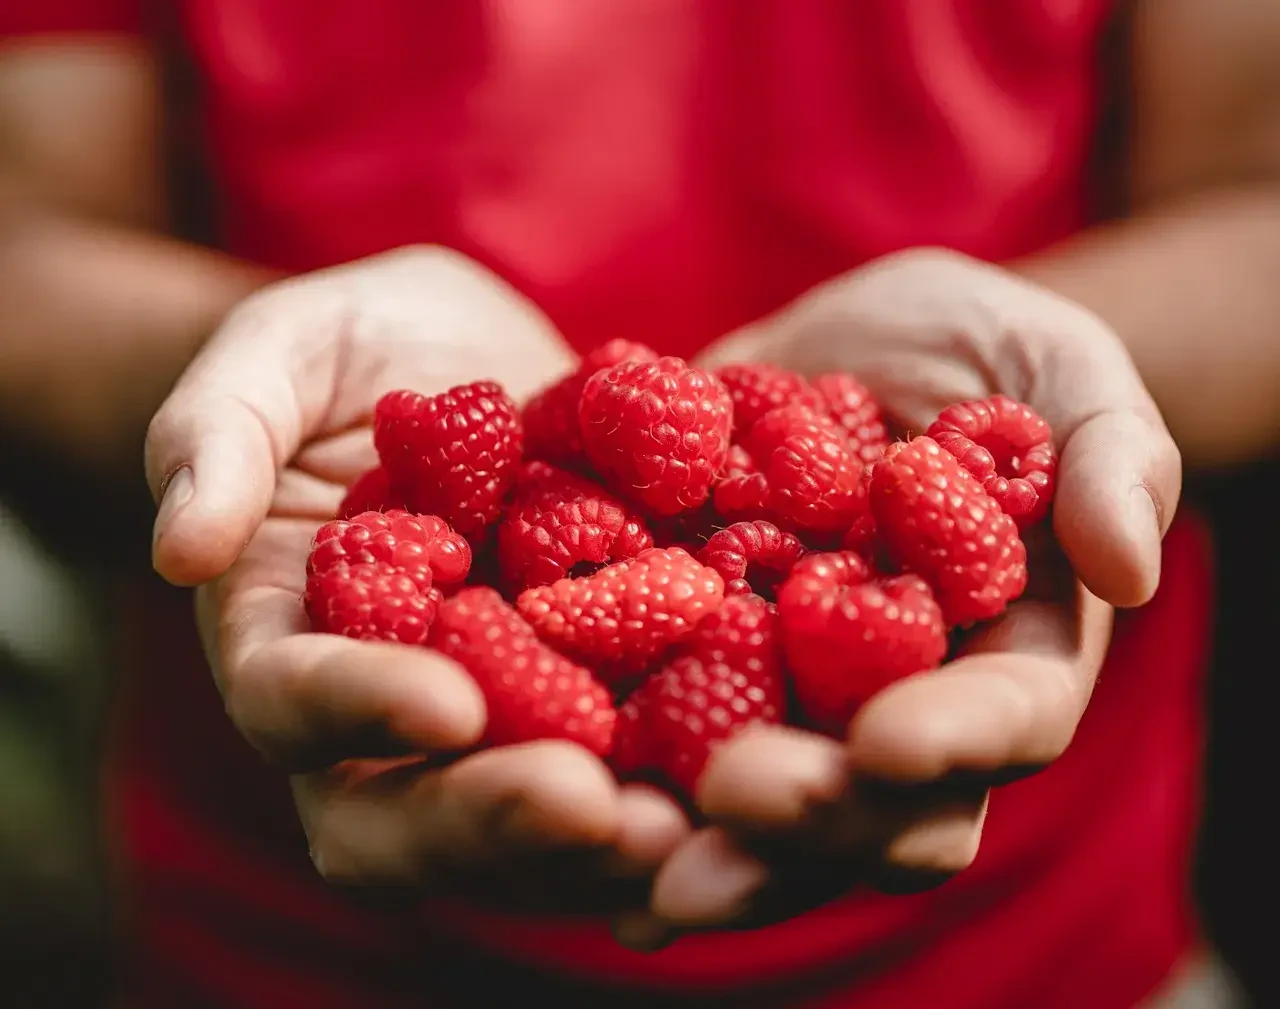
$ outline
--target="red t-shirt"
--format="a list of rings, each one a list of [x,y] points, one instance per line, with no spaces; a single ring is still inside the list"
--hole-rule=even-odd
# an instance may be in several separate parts
[[[541,304],[578,348],[620,335],[683,354],[873,256],[910,245],[943,244],[995,261],[1036,250],[1088,223],[1090,151],[1101,104],[1098,53],[1107,0],[380,0],[181,0],[157,23],[133,0],[8,0],[0,13],[0,32],[169,32],[190,59],[226,248],[273,267],[300,272],[416,241],[450,245],[496,269]],[[123,627],[146,629],[132,640],[109,791],[130,895],[143,1005],[247,1009],[499,1006],[542,999],[564,1005],[691,1004],[922,1009],[1128,1009],[1156,986],[1195,938],[1187,872],[1196,818],[1201,688],[1209,612],[1210,558],[1197,529],[1183,520],[1168,537],[1162,590],[1145,611],[1121,616],[1109,662],[1074,745],[1053,768],[994,796],[983,849],[972,869],[937,891],[907,898],[858,893],[808,916],[755,933],[698,936],[650,957],[619,949],[599,922],[517,918],[450,906],[378,911],[324,887],[312,870],[283,785],[231,731],[197,652],[185,602],[151,591]]]

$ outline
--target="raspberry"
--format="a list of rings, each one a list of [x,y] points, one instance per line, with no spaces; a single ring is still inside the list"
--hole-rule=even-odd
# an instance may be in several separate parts
[[[691,797],[714,749],[751,724],[781,722],[785,708],[785,689],[782,677],[774,606],[753,595],[726,599],[719,609],[705,618],[671,663],[648,679],[620,708],[614,759],[615,768],[624,776],[656,775]]]
[[[842,549],[855,552],[865,558],[872,558],[875,554],[878,543],[878,534],[873,513],[868,511],[858,517],[846,532],[841,543]]]
[[[965,469],[979,480],[986,491],[1021,528],[1027,528],[1045,518],[1052,499],[1057,461],[1049,425],[1029,407],[1001,394],[986,399],[957,403],[945,408],[926,433],[945,450],[957,458]]]
[[[761,474],[726,478],[717,490],[716,504],[732,517],[744,516],[764,499],[768,512],[783,525],[813,532],[844,532],[866,508],[863,466],[841,428],[835,422],[802,406],[789,406],[767,413],[753,426],[744,446],[760,468]]]
[[[526,443],[526,457],[568,467],[576,467],[581,464],[583,454],[579,420],[579,406],[584,386],[595,373],[625,361],[654,361],[658,355],[646,346],[616,338],[600,346],[585,356],[576,370],[542,391],[527,403],[522,414]]]
[[[591,676],[590,671],[564,657],[540,641],[530,626],[491,587],[466,588],[442,604],[430,637],[432,646],[467,669],[483,693],[487,710],[486,742],[490,745],[506,745],[551,738],[570,740],[601,756],[610,750],[617,716],[609,692]]]
[[[514,404],[497,383],[479,381],[430,397],[407,391],[391,392],[380,399],[375,410],[375,444],[393,485],[413,511],[439,515],[463,535],[476,534],[499,517],[504,497],[514,481],[523,450],[522,428]]]
[[[637,499],[658,516],[668,516],[700,506],[708,498],[710,490],[726,459],[732,422],[732,401],[719,380],[673,356],[650,362],[627,361],[595,374],[586,384],[579,409],[585,453],[598,470],[621,494]]]
[[[730,446],[727,454],[723,472],[727,476],[738,474],[748,474],[758,472],[758,467],[748,451],[741,444],[735,444]]]
[[[883,460],[874,466],[871,482],[871,503],[880,537],[895,561],[923,578],[933,590],[948,623],[958,627],[997,616],[1025,590],[1027,580],[1026,551],[1015,524],[957,460],[926,435],[890,446]]]
[[[440,590],[430,587],[428,570],[425,578],[416,578],[388,563],[351,563],[339,561],[308,574],[304,603],[313,630],[359,639],[397,642],[408,645],[424,645],[441,599]]]
[[[741,595],[754,593],[769,596],[805,551],[797,536],[781,531],[770,522],[758,520],[750,522],[738,522],[714,534],[698,555],[700,561],[720,574],[724,580],[726,595]]]
[[[526,590],[517,599],[518,610],[543,639],[566,654],[591,665],[607,682],[618,682],[641,669],[693,629],[704,615],[718,607],[725,593],[722,577],[679,548],[650,548],[627,560],[616,562],[584,578],[562,580]]]
[[[785,652],[799,706],[812,725],[841,736],[859,706],[889,684],[914,673],[938,666],[947,651],[947,637],[941,611],[924,580],[912,574],[873,581],[865,560],[853,552],[811,554],[797,564],[779,592],[778,608]]]
[[[471,550],[466,540],[448,527],[442,519],[431,515],[416,516],[400,511],[385,512],[366,512],[345,520],[341,519],[324,524],[316,533],[308,563],[308,574],[322,572],[337,564],[365,565],[379,563],[388,564],[417,581],[424,590],[434,585],[456,585],[465,580],[471,563]]]
[[[653,539],[642,519],[596,484],[538,462],[527,464],[517,485],[516,497],[498,528],[498,555],[505,583],[517,590],[550,583],[570,575],[579,565],[597,565],[632,557],[653,545]]]
[[[868,389],[853,375],[846,373],[831,373],[814,378],[813,385],[825,401],[827,413],[847,434],[861,460],[865,463],[873,463],[882,457],[889,440],[880,405]]]
[[[745,435],[760,417],[774,409],[790,404],[802,405],[819,412],[825,407],[824,397],[799,375],[771,363],[727,364],[714,372],[728,391],[733,403],[733,432],[735,438]]]
[[[348,489],[338,509],[337,518],[346,519],[365,512],[373,512],[393,510],[404,510],[404,505],[392,491],[390,477],[385,468],[378,466],[363,473]]]

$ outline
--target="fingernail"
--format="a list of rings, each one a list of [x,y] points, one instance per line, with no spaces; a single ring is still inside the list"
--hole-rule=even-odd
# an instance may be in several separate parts
[[[1149,489],[1142,484],[1131,491],[1129,502],[1130,516],[1130,527],[1138,538],[1140,552],[1139,561],[1144,569],[1141,596],[1144,602],[1153,595],[1159,583],[1162,557],[1161,548],[1163,532],[1159,511]]]
[[[190,468],[185,466],[175,471],[165,486],[153,528],[153,549],[178,513],[190,502],[194,495],[194,481]]]
[[[1162,538],[1163,533],[1160,513],[1155,501],[1147,485],[1140,484],[1131,491],[1130,501],[1135,527],[1140,523],[1150,530],[1150,534],[1158,541]]]

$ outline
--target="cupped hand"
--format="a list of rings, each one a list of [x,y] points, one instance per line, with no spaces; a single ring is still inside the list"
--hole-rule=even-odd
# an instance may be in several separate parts
[[[439,249],[410,248],[267,287],[234,310],[188,370],[150,426],[146,455],[148,481],[160,504],[153,547],[155,568],[174,584],[196,585],[199,628],[222,696],[234,724],[267,759],[288,772],[315,866],[326,879],[347,886],[394,887],[567,910],[624,907],[689,828],[673,802],[641,786],[620,788],[598,758],[567,742],[545,742],[465,754],[483,737],[486,715],[482,695],[463,669],[431,651],[308,633],[301,602],[309,542],[318,525],[332,516],[348,483],[374,462],[368,419],[377,396],[396,387],[435,392],[479,378],[497,378],[517,400],[572,366],[572,356],[546,319],[509,287],[465,259]]]
[[[773,317],[725,339],[708,352],[706,365],[766,359],[809,374],[850,370],[866,382],[906,430],[919,434],[948,403],[1001,393],[1028,403],[1052,424],[1060,457],[1051,533],[1029,539],[1033,579],[1027,595],[967,640],[955,662],[888,687],[859,710],[843,743],[790,728],[751,729],[719,750],[699,785],[698,805],[713,824],[694,833],[667,860],[656,879],[649,912],[621,920],[618,936],[636,947],[661,944],[688,928],[753,926],[793,915],[865,883],[892,891],[928,888],[968,866],[978,851],[990,788],[1046,765],[1065,751],[1084,711],[1109,644],[1113,606],[1139,606],[1152,596],[1159,580],[1161,541],[1178,504],[1182,471],[1178,452],[1119,339],[1103,322],[1083,309],[1000,269],[946,251],[920,250],[897,254],[820,287]]]

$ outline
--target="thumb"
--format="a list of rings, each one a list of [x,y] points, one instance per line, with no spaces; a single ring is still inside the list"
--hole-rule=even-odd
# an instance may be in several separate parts
[[[177,585],[195,585],[217,578],[235,561],[269,511],[279,471],[298,449],[307,423],[305,390],[300,387],[299,372],[315,374],[314,362],[298,362],[285,328],[266,325],[260,313],[249,319],[237,312],[228,320],[193,363],[152,420],[145,444],[146,477],[158,506],[153,535],[153,566],[164,578]]]
[[[1171,523],[1179,501],[1182,472],[1179,452],[1122,345],[1104,329],[1056,344],[1050,361],[1041,361],[1037,373],[1038,392],[1031,403],[1049,422],[1059,439],[1060,457],[1054,506],[1054,531],[1077,574],[1093,594],[1114,605],[1125,607],[1145,604],[1156,591],[1160,575],[1162,538]]]

